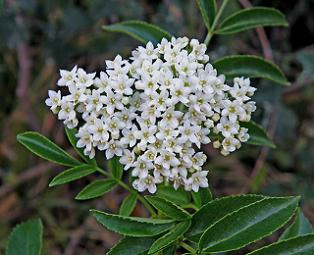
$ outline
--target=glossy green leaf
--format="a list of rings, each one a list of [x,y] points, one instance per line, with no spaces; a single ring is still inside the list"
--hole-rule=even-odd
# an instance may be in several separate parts
[[[149,249],[156,239],[157,238],[147,237],[123,237],[115,246],[111,248],[107,255],[141,255],[149,250]]]
[[[128,217],[117,215],[110,214],[103,212],[95,210],[91,210],[93,214],[97,221],[110,230],[127,236],[140,237],[155,236],[164,232],[170,229],[174,224],[172,220],[154,219],[150,219],[134,217]]]
[[[155,241],[150,248],[148,254],[153,254],[166,247],[170,245],[176,241],[184,235],[188,230],[191,225],[191,223],[190,221],[186,221],[184,222],[178,223],[173,229]]]
[[[108,161],[108,165],[109,169],[114,177],[118,179],[121,179],[123,174],[123,166],[119,161],[119,157],[115,156]]]
[[[5,255],[41,255],[42,244],[43,228],[42,223],[40,219],[32,219],[27,221],[16,226],[12,231],[10,235],[8,244]]]
[[[153,44],[157,44],[159,42],[164,38],[169,39],[171,39],[171,35],[168,32],[157,26],[146,22],[136,20],[132,20],[105,26],[101,27],[106,31],[111,32],[118,32],[126,34],[130,36],[143,43],[152,42]]]
[[[267,134],[266,130],[264,128],[253,121],[248,121],[250,122],[242,122],[240,123],[241,127],[247,128],[249,133],[250,137],[247,143],[252,145],[265,146],[272,148],[276,148],[276,146]]]
[[[251,8],[247,8],[243,10],[239,11],[228,17],[222,22],[220,27],[217,33],[222,34],[231,34],[236,33],[250,29],[258,27],[267,26],[289,26],[283,14],[279,11],[273,8],[261,7],[253,7]]]
[[[295,216],[294,222],[284,231],[279,240],[283,240],[295,237],[302,235],[313,233],[313,228],[311,224],[307,218],[304,215],[300,208],[299,208]]]
[[[193,237],[191,239],[195,241],[198,241],[200,237],[208,227],[220,220],[227,215],[236,211],[241,208],[261,200],[265,198],[264,196],[256,195],[242,195],[238,196],[230,196],[216,199],[203,206],[200,210],[195,213],[192,218],[192,226],[187,236]]]
[[[59,174],[55,177],[53,179],[49,184],[49,187],[52,187],[58,185],[64,184],[81,178],[91,174],[97,171],[97,168],[94,166],[82,164],[82,165],[77,166],[64,171]]]
[[[290,85],[290,84],[283,73],[278,66],[267,60],[257,56],[249,55],[233,55],[216,60],[213,65],[218,71],[220,73],[224,74],[228,79],[232,79],[232,78],[241,76],[253,78],[262,78],[267,79],[279,84],[284,85]]]
[[[211,25],[213,24],[214,19],[216,15],[216,0],[196,0],[197,4],[199,8],[205,24],[207,28],[207,29],[211,29]]]
[[[110,179],[97,180],[93,182],[88,185],[81,191],[79,193],[75,198],[75,199],[80,200],[85,200],[99,197],[113,189],[117,184],[116,180],[112,179],[108,178]]]
[[[285,224],[293,215],[298,205],[299,197],[286,197],[284,198],[267,198],[244,207],[237,211],[228,215],[208,228],[201,237],[199,244],[199,248],[207,252],[220,252],[238,249],[258,240],[271,234]]]
[[[75,135],[76,135],[77,131],[75,128],[71,129],[70,129],[65,126],[65,131],[68,139],[72,146],[80,157],[88,164],[97,165],[96,160],[94,159],[90,159],[88,156],[84,155],[83,148],[79,148],[76,146],[78,139]]]
[[[40,157],[49,161],[66,166],[76,166],[82,164],[66,152],[47,138],[40,134],[36,132],[26,132],[17,135],[17,140],[28,149],[35,154]]]
[[[120,207],[119,214],[123,216],[130,216],[133,211],[136,205],[137,199],[137,198],[136,194],[129,194],[123,201]]]
[[[185,205],[190,203],[191,199],[191,197],[189,193],[187,192],[182,188],[180,188],[176,190],[173,187],[160,185],[157,190],[157,194],[158,196],[163,198],[174,203],[178,205]]]
[[[178,254],[176,252],[176,245],[174,244],[172,245],[171,245],[163,249],[160,253],[160,255],[174,255]]]
[[[246,255],[313,255],[314,253],[314,235],[312,234],[311,234],[290,239],[275,243],[252,252]]]
[[[205,204],[206,204],[212,200],[212,195],[209,189],[210,188],[200,188],[198,192],[191,192],[192,197],[196,206],[199,208]]]
[[[167,200],[157,196],[145,196],[149,203],[153,205],[156,209],[160,211],[167,216],[173,219],[178,220],[186,220],[191,218],[190,214],[175,204]]]

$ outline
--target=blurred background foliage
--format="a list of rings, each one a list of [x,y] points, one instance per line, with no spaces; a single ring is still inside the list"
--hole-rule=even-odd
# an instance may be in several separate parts
[[[59,254],[72,255],[103,254],[106,249],[114,244],[118,237],[102,228],[89,216],[88,209],[93,208],[110,211],[115,211],[125,195],[122,190],[115,190],[104,198],[83,202],[74,201],[74,196],[91,180],[82,180],[60,187],[47,189],[47,182],[61,169],[34,156],[16,142],[16,134],[21,131],[32,130],[40,131],[71,152],[70,146],[65,138],[62,123],[58,122],[44,104],[48,89],[54,89],[60,68],[70,69],[76,64],[91,71],[104,69],[104,59],[112,59],[117,53],[127,57],[131,50],[139,44],[125,35],[104,33],[101,29],[101,25],[131,19],[140,19],[159,25],[175,36],[187,36],[203,40],[206,32],[195,1],[191,0],[81,0],[71,1],[57,0],[53,1],[37,0],[7,0],[0,2],[0,198],[0,255],[5,247],[9,231],[16,223],[33,216],[39,216],[44,220],[45,231],[44,254]],[[212,60],[230,54],[247,54],[266,55],[282,68],[293,85],[284,89],[267,81],[254,80],[253,84],[259,88],[255,97],[259,109],[254,115],[254,119],[266,128],[277,144],[277,149],[269,150],[245,145],[242,149],[228,157],[224,157],[209,146],[203,148],[209,157],[207,166],[210,171],[210,184],[215,196],[247,192],[277,195],[302,195],[302,205],[306,215],[314,224],[314,38],[314,0],[253,0],[252,5],[275,7],[285,13],[290,24],[289,28],[265,28],[268,40],[261,42],[255,30],[234,35],[214,38],[208,50]],[[236,11],[249,1],[239,1],[233,0],[223,15]],[[145,211],[139,206],[133,215],[145,215]],[[271,51],[262,51],[265,44],[269,43]]]

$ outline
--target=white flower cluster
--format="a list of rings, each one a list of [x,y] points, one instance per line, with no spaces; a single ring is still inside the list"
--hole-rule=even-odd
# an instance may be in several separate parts
[[[49,91],[49,97],[46,103],[64,124],[71,128],[79,126],[77,136],[79,140],[76,146],[84,148],[84,153],[92,159],[95,155],[95,149],[105,152],[107,159],[118,156],[125,170],[130,170],[134,178],[133,186],[141,192],[147,189],[151,193],[156,192],[156,184],[171,182],[176,189],[182,185],[187,190],[199,191],[199,187],[208,187],[207,175],[208,171],[203,171],[202,167],[206,160],[204,152],[197,152],[201,145],[211,143],[210,137],[214,137],[213,145],[225,155],[240,147],[242,142],[247,141],[249,137],[247,130],[238,124],[242,121],[249,121],[252,113],[255,109],[254,101],[249,101],[255,90],[250,84],[250,79],[235,78],[232,86],[226,85],[224,75],[217,76],[217,72],[209,62],[209,57],[205,54],[207,46],[194,39],[185,38],[174,38],[170,41],[164,39],[155,47],[150,42],[144,47],[140,46],[132,52],[132,56],[129,60],[125,60],[119,55],[112,61],[106,61],[106,70],[101,72],[98,78],[95,73],[86,73],[83,69],[75,67],[70,71],[62,70],[58,85],[67,87],[69,94],[62,96],[60,91]]]

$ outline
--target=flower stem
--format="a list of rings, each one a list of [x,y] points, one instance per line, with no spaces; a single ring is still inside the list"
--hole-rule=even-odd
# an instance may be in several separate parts
[[[180,245],[182,247],[188,251],[193,254],[196,254],[196,252],[194,248],[187,244],[183,242],[181,242]]]
[[[208,31],[207,35],[204,41],[204,43],[208,46],[214,33],[219,20],[220,19],[223,12],[225,8],[229,1],[230,0],[223,0],[223,1],[219,10],[215,18],[211,27]]]
[[[138,199],[149,212],[152,216],[156,216],[157,215],[155,211],[151,205],[146,201],[144,197],[143,197],[138,193],[134,190],[129,187],[129,186],[119,179],[116,178],[109,173],[98,167],[97,166],[97,171],[104,175],[113,179],[122,187],[127,190],[131,193],[137,196]]]

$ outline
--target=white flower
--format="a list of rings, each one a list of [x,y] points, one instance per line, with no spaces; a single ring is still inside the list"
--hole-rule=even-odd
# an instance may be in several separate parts
[[[94,110],[97,112],[101,110],[103,106],[103,105],[106,101],[106,97],[101,95],[99,91],[97,90],[93,90],[91,95],[89,95],[86,105],[86,110],[90,112]]]
[[[76,146],[79,148],[83,148],[84,147],[89,151],[91,151],[92,147],[92,136],[88,131],[86,127],[85,125],[85,127],[81,127],[76,135],[79,139],[77,142]]]
[[[76,85],[80,88],[84,88],[88,87],[92,85],[94,81],[93,80],[96,74],[96,73],[87,74],[86,71],[81,68],[78,68],[77,72]]]
[[[115,91],[115,92],[127,95],[132,95],[133,93],[133,89],[130,87],[133,85],[134,81],[134,79],[130,79],[127,75],[120,75],[122,76],[118,76],[113,82],[112,80],[112,87]]]
[[[224,138],[224,140],[222,142],[222,146],[225,151],[231,152],[235,151],[237,147],[240,143],[236,138],[232,137],[226,137],[228,138]]]
[[[94,80],[94,86],[101,92],[107,91],[105,90],[110,86],[109,83],[110,81],[108,76],[105,72],[101,71],[100,73],[100,77],[98,78],[97,76]]]
[[[192,126],[191,124],[192,123],[187,121],[182,124],[184,125],[179,127],[179,132],[181,135],[179,138],[179,142],[183,144],[184,143],[188,141],[189,141],[192,143],[198,144],[201,142],[199,141],[198,141],[196,133],[197,134],[201,129],[201,127],[197,125]]]
[[[224,137],[229,137],[237,133],[239,129],[239,124],[232,122],[229,121],[226,117],[222,117],[220,120],[220,123],[217,124],[217,130],[221,132]]]
[[[58,80],[57,85],[60,86],[67,86],[72,85],[76,78],[77,66],[74,66],[72,70],[70,71],[64,70],[60,70],[60,74],[61,78]]]
[[[231,101],[229,100],[224,100],[223,103],[225,108],[224,108],[221,113],[223,117],[224,116],[228,117],[230,121],[234,123],[237,121],[238,117],[238,115],[240,119],[244,119],[246,115],[246,113],[244,109],[243,108],[242,102],[238,100]]]
[[[177,166],[179,164],[179,160],[176,158],[174,153],[169,151],[165,149],[160,152],[160,156],[157,157],[155,161],[157,164],[161,165],[165,168],[168,169],[172,166]]]
[[[189,87],[185,87],[183,81],[180,79],[174,79],[174,87],[173,85],[170,89],[170,93],[172,97],[172,100],[173,104],[177,104],[179,102],[186,104],[189,102],[188,96],[190,91],[190,88]]]
[[[120,142],[116,140],[110,140],[106,145],[105,149],[106,149],[105,155],[106,153],[106,158],[109,159],[113,157],[114,157],[114,155],[118,156],[122,156],[122,148],[120,146]]]
[[[76,113],[74,109],[74,105],[70,102],[69,102],[62,100],[61,101],[61,109],[58,114],[58,118],[62,120],[70,119],[69,120],[76,118]]]
[[[178,126],[179,122],[179,118],[181,118],[183,114],[183,113],[179,111],[175,111],[173,107],[169,108],[168,109],[162,116],[162,119],[160,123],[162,128],[167,126],[172,128],[176,128]]]
[[[248,130],[249,129],[241,127],[240,130],[240,131],[237,136],[238,139],[242,142],[246,142],[248,141],[250,136],[249,137]]]
[[[178,136],[180,130],[177,130],[166,125],[159,125],[159,131],[156,135],[156,137],[160,140],[169,139],[174,138]]]
[[[192,175],[187,181],[188,184],[194,192],[198,192],[198,191],[200,187],[204,188],[208,187],[208,181],[206,177],[208,173],[208,171],[200,171],[192,174]]]
[[[68,86],[70,94],[64,97],[67,101],[71,101],[76,103],[79,102],[85,102],[87,99],[87,95],[85,93],[85,88],[80,88],[75,84],[73,83]]]
[[[144,125],[141,125],[140,130],[136,131],[135,134],[134,133],[136,139],[140,140],[140,143],[138,144],[139,148],[146,148],[146,145],[149,143],[153,143],[156,141],[156,137],[155,135],[157,128],[157,126],[153,126],[155,125],[149,127]]]
[[[139,191],[142,192],[146,190],[147,190],[152,194],[156,192],[157,188],[154,178],[150,175],[147,176],[143,178],[140,178],[134,181],[133,183],[133,187]]]
[[[150,42],[148,42],[145,48],[141,46],[137,47],[139,48],[137,49],[139,54],[138,57],[144,59],[157,59],[158,48],[154,48],[153,44]]]
[[[135,136],[135,132],[139,129],[134,125],[131,130],[126,128],[122,130],[122,133],[123,137],[121,139],[122,144],[125,144],[131,146],[129,147],[133,147],[136,144],[137,140]]]
[[[140,191],[147,190],[153,194],[156,190],[156,184],[170,182],[176,190],[182,185],[187,190],[198,191],[199,187],[207,187],[207,171],[201,171],[206,159],[205,154],[196,150],[203,144],[211,143],[210,134],[216,135],[212,145],[226,155],[241,147],[241,143],[246,142],[249,138],[248,129],[240,127],[240,122],[248,122],[256,108],[255,102],[250,100],[256,89],[250,85],[250,80],[243,77],[234,78],[232,85],[227,85],[224,74],[219,75],[209,62],[209,57],[206,53],[206,46],[195,39],[190,40],[186,37],[181,38],[163,39],[156,47],[150,42],[133,50],[130,59],[124,59],[118,54],[113,61],[106,60],[106,67],[98,76],[75,66],[71,71],[61,70],[58,85],[67,87],[61,91],[49,91],[46,103],[55,114],[70,128],[78,127],[78,147],[84,149],[84,154],[93,159],[97,149],[104,152],[108,160],[117,155],[125,170],[130,170],[134,178],[133,186]]]
[[[122,110],[124,109],[124,106],[122,102],[122,95],[120,94],[116,94],[111,91],[108,91],[107,94],[108,95],[104,97],[103,102],[105,105],[106,103],[106,109],[109,114],[113,114],[115,110],[115,109]]]
[[[105,123],[100,119],[96,119],[94,123],[94,124],[89,126],[89,131],[92,135],[93,133],[93,140],[97,142],[104,142],[108,141],[109,137],[109,133],[107,131],[107,127]]]
[[[61,91],[59,90],[56,92],[52,90],[49,90],[48,92],[49,98],[46,99],[45,102],[47,106],[49,106],[52,111],[56,111],[54,110],[61,105]]]
[[[132,171],[132,176],[137,176],[141,178],[145,178],[149,174],[149,170],[153,169],[153,163],[149,161],[145,160],[145,158],[144,157],[140,157],[133,163],[134,169]]]
[[[135,156],[134,152],[131,151],[127,149],[124,149],[123,152],[123,154],[119,161],[120,163],[124,165],[124,170],[127,170],[133,166],[135,160]]]

